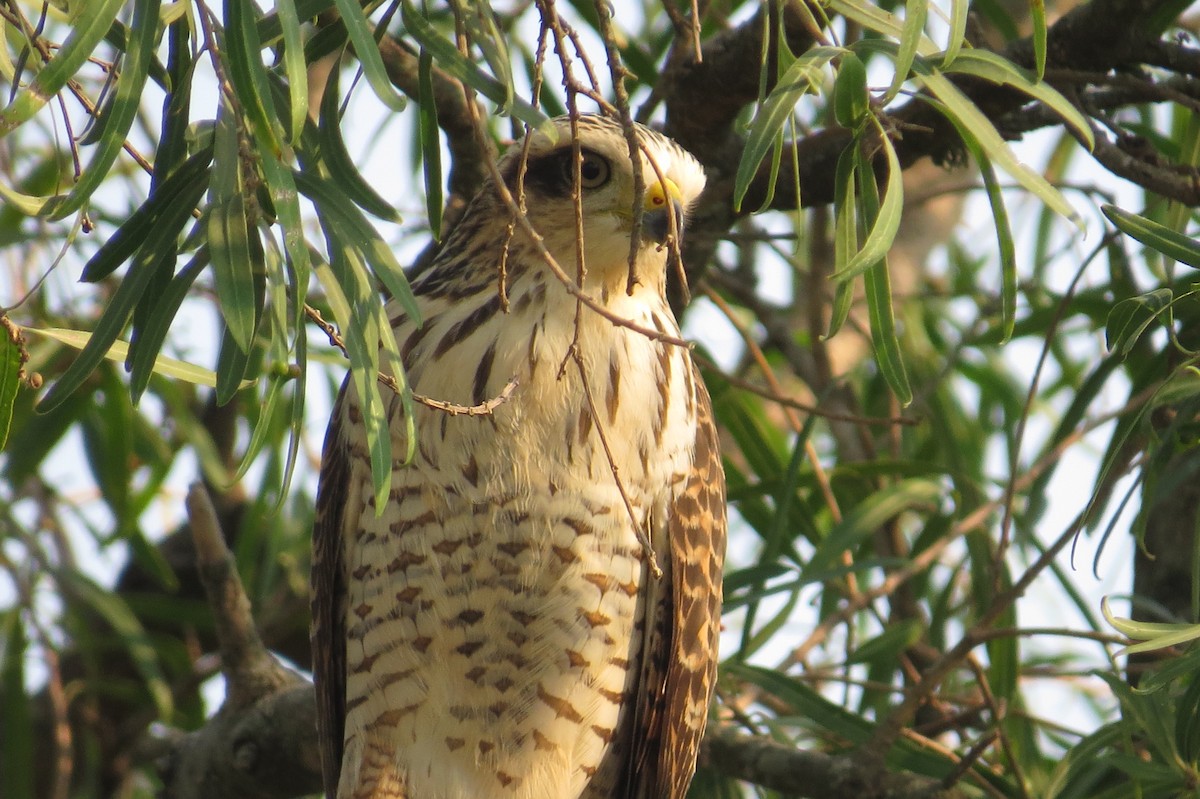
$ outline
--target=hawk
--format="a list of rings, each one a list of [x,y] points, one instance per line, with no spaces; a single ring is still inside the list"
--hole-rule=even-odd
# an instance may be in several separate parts
[[[635,124],[640,163],[632,163],[622,124],[597,115],[577,118],[578,145],[569,119],[556,119],[498,161],[499,176],[524,207],[545,248],[568,274],[576,277],[583,257],[581,290],[609,315],[577,301],[514,220],[494,181],[484,184],[431,266],[412,281],[424,324],[415,325],[395,303],[388,310],[412,388],[424,395],[459,404],[481,404],[517,381],[509,400],[483,415],[456,415],[418,405],[414,462],[393,467],[388,505],[377,515],[359,399],[348,380],[342,387],[326,437],[314,530],[313,601],[314,670],[326,797],[334,799],[681,799],[691,780],[715,678],[726,520],[724,480],[709,397],[686,348],[667,340],[680,332],[665,297],[668,252],[704,182],[703,169],[690,154],[662,135]],[[393,447],[407,444],[398,399],[389,403]],[[644,211],[629,278],[636,202]],[[582,240],[578,241],[575,190],[580,192]],[[645,191],[636,199],[634,169],[640,171]]]

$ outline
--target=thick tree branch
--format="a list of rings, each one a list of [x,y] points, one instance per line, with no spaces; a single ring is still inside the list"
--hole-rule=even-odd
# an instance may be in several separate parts
[[[731,129],[732,117],[756,99],[761,37],[754,39],[755,19],[707,43],[702,64],[671,65],[666,73],[668,120],[667,131],[695,152],[709,173],[709,186],[698,205],[683,256],[693,278],[705,269],[717,245],[740,217],[759,207],[770,192],[771,168],[765,163],[737,213],[732,209],[733,181],[744,143]],[[1200,69],[1200,54],[1182,47],[1160,43],[1142,26],[1165,3],[1154,0],[1094,0],[1065,14],[1048,32],[1048,68],[1091,71],[1102,75],[1113,69],[1139,65],[1143,59],[1169,63],[1189,72]],[[826,128],[785,147],[770,207],[778,211],[832,203],[837,158],[850,142],[851,132],[838,128]],[[956,163],[965,156],[955,126],[921,97],[914,98],[888,114],[899,134],[893,144],[904,168],[928,156],[936,163]],[[958,86],[994,123],[1029,109],[1029,97],[1015,90],[969,77],[953,77]],[[1188,205],[1200,203],[1200,194],[1189,174],[1165,176],[1164,171],[1119,159],[1110,148],[1097,149],[1117,173],[1132,180],[1153,179],[1153,189]],[[1021,66],[1033,67],[1033,41],[1027,37],[1008,46],[1001,54]],[[710,59],[735,76],[727,86],[711,73]],[[705,120],[716,132],[700,133],[694,120]],[[792,169],[799,174],[803,197],[797,197]],[[1059,124],[1057,117],[1043,115],[1046,124]],[[733,102],[722,99],[728,89]]]
[[[311,792],[320,779],[315,719],[315,705],[311,684],[279,663],[262,645],[251,614],[250,604],[239,579],[234,558],[224,541],[212,503],[203,487],[196,484],[188,495],[188,509],[200,574],[213,613],[227,691],[226,700],[217,715],[202,728],[179,738],[163,775],[166,799],[185,799],[214,796],[260,798],[294,796]]]
[[[715,730],[705,736],[702,762],[724,774],[801,799],[961,799],[966,795],[957,789],[945,787],[936,780],[908,773],[887,772],[856,754],[836,755],[798,750],[764,737],[754,737],[727,730]]]

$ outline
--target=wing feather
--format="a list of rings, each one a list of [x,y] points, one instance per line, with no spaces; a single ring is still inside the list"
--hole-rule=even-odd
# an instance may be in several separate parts
[[[346,698],[346,655],[345,632],[346,577],[343,553],[343,532],[347,524],[356,525],[362,503],[351,502],[354,485],[351,479],[352,459],[347,426],[348,382],[344,382],[334,407],[325,440],[317,494],[312,546],[311,592],[313,672],[317,701],[317,719],[325,797],[329,799],[336,797],[342,759]]]
[[[671,586],[648,611],[651,630],[644,648],[642,666],[643,681],[639,694],[629,796],[641,799],[683,799],[691,782],[715,684],[726,530],[725,482],[711,402],[698,371],[693,364],[697,429],[692,472],[684,487],[668,509],[669,566],[665,571]]]

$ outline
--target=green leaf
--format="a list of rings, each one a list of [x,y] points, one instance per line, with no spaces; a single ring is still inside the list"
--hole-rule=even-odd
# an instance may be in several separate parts
[[[330,222],[324,219],[322,223],[330,242],[331,264],[317,264],[316,275],[323,288],[331,310],[341,329],[351,369],[351,383],[359,402],[371,466],[372,482],[377,511],[382,508],[390,486],[392,462],[390,429],[387,408],[378,387],[379,363],[379,343],[382,331],[376,316],[372,311],[372,300],[379,302],[370,286],[364,287],[360,275],[364,270],[358,261],[359,254],[339,241]],[[408,413],[408,425],[412,426],[412,415]],[[342,286],[350,288],[349,297]],[[413,441],[411,433],[408,440]]]
[[[512,61],[505,36],[497,27],[489,1],[466,4],[466,13],[461,15],[468,34],[468,40],[479,48],[492,73],[506,90],[506,97],[504,102],[499,105],[505,110],[511,108],[516,95],[511,67]]]
[[[1033,26],[1032,36],[1034,49],[1036,76],[1038,81],[1043,80],[1045,71],[1047,52],[1047,27],[1046,10],[1044,0],[1030,0],[1030,7]]]
[[[95,283],[112,273],[142,247],[150,236],[173,226],[177,234],[191,218],[191,212],[208,186],[210,175],[209,166],[213,158],[213,150],[210,146],[190,157],[167,177],[148,198],[101,246],[85,265],[80,278],[82,282]]]
[[[286,76],[289,96],[289,141],[294,144],[301,136],[308,114],[308,80],[303,41],[300,26],[300,18],[297,12],[295,0],[276,0],[275,7],[281,28],[284,45],[281,58]],[[331,73],[335,74],[339,71],[334,69]],[[258,39],[257,29],[254,38]]]
[[[972,75],[996,84],[1015,88],[1044,104],[1061,117],[1066,124],[1085,142],[1089,151],[1094,149],[1094,137],[1087,117],[1059,92],[1022,68],[993,52],[979,49],[964,50],[944,72],[949,73],[963,73]]]
[[[320,152],[330,176],[352,201],[378,218],[393,222],[401,222],[400,216],[394,207],[378,194],[362,175],[349,153],[342,135],[339,107],[339,70],[332,70],[321,103],[319,122],[319,131]]]
[[[261,157],[275,157],[283,150],[278,118],[270,102],[270,89],[261,53],[263,45],[258,41],[256,23],[257,5],[251,0],[225,0],[225,46],[227,50],[222,60],[233,88],[237,103],[226,111],[228,98],[222,96],[222,113],[218,119],[231,113],[234,107],[244,112],[257,147],[265,150]]]
[[[849,263],[858,248],[858,205],[856,172],[859,160],[857,156],[858,144],[857,140],[841,152],[836,168],[835,179],[834,272],[841,270]],[[848,281],[835,282],[836,290],[827,338],[836,334],[848,317],[853,298],[853,284]]]
[[[362,66],[364,75],[378,98],[390,109],[397,112],[403,111],[406,105],[405,98],[393,88],[387,75],[380,52],[369,22],[362,8],[356,0],[334,0],[356,54]]]
[[[0,618],[0,633],[3,643],[0,653],[0,702],[5,709],[0,715],[0,753],[7,764],[30,764],[34,762],[34,736],[29,733],[34,728],[24,666],[27,656],[28,643],[19,607],[7,608]],[[0,789],[5,797],[32,797],[36,795],[33,768],[9,767],[0,770]]]
[[[432,56],[427,49],[421,48],[418,59],[419,111],[419,130],[427,212],[430,229],[435,240],[440,241],[441,235],[443,201],[441,145],[436,102],[432,77]]]
[[[828,7],[830,11],[858,23],[869,30],[875,31],[893,39],[902,40],[905,34],[905,24],[896,16],[884,10],[874,3],[851,0],[830,0]],[[939,49],[928,37],[921,35],[918,40],[917,55],[925,57],[934,55]]]
[[[23,363],[22,340],[16,327],[2,326],[0,330],[0,450],[3,450],[8,438],[16,398],[20,384],[20,374]],[[2,314],[0,319],[7,319]]]
[[[841,57],[835,80],[833,102],[835,120],[844,128],[856,130],[863,124],[870,111],[870,100],[867,84],[866,66],[856,53],[848,52]]]
[[[1171,307],[1174,298],[1172,290],[1168,288],[1160,288],[1139,296],[1125,299],[1114,306],[1109,315],[1106,326],[1106,342],[1109,349],[1122,359],[1128,356],[1141,337],[1154,321]]]
[[[163,252],[174,251],[175,238],[194,207],[204,189],[204,183],[195,183],[190,188],[192,193],[185,193],[178,204],[164,212],[161,226],[149,231],[131,266],[113,295],[97,323],[94,331],[79,355],[41,400],[38,407],[41,413],[51,409],[82,384],[109,351],[125,326],[158,268]]]
[[[66,593],[102,618],[111,629],[115,639],[123,647],[143,681],[153,703],[157,719],[169,724],[173,713],[173,702],[171,689],[160,668],[157,654],[149,636],[137,618],[119,595],[103,589],[80,572],[61,572],[59,577]]]
[[[941,103],[943,112],[960,130],[970,132],[995,165],[997,164],[1054,211],[1082,227],[1082,221],[1059,191],[1043,177],[1019,161],[1003,138],[979,108],[963,94],[945,75],[934,69],[924,72],[919,61],[914,65],[920,73],[920,79]]]
[[[915,619],[902,619],[890,623],[884,631],[855,649],[847,660],[847,664],[864,663],[882,660],[894,663],[903,652],[921,639],[924,631],[922,623]]]
[[[1101,209],[1105,216],[1122,232],[1169,258],[1194,268],[1200,268],[1200,244],[1190,237],[1145,217],[1125,211],[1113,205],[1103,205]]]
[[[57,94],[94,53],[121,9],[125,4],[125,0],[91,0],[82,5],[82,11],[70,27],[70,33],[57,51],[53,59],[40,70],[28,86],[21,90],[9,105],[0,111],[0,138],[30,119],[51,99]]]
[[[968,135],[961,138],[973,156],[980,171],[993,215],[998,243],[1001,271],[1001,342],[1007,342],[1011,337],[1015,327],[1018,284],[1015,246],[1009,218],[1000,185],[990,160],[974,137]]]
[[[106,107],[96,130],[97,146],[90,160],[73,189],[67,195],[51,198],[40,212],[53,220],[62,219],[78,210],[98,188],[111,169],[121,151],[141,105],[144,88],[154,56],[160,0],[137,0],[134,5],[132,31],[123,65],[111,102]],[[0,137],[4,124],[0,121]]]
[[[876,263],[885,258],[895,239],[903,212],[903,182],[902,171],[895,150],[878,121],[873,118],[888,165],[888,171],[886,191],[876,216],[862,220],[871,227],[862,247],[844,266],[839,266],[831,276],[834,281],[847,281],[865,271]],[[864,176],[874,189],[874,173],[869,164],[860,164],[858,170],[867,172]],[[857,154],[859,148],[856,142],[850,145]],[[859,178],[860,189],[867,181]]]
[[[413,323],[419,325],[421,321],[421,314],[402,268],[388,245],[341,191],[337,185],[326,179],[307,171],[293,173],[299,190],[316,204],[322,217],[330,222],[341,240],[355,242],[355,248],[362,252],[371,266],[374,274],[383,284],[393,298],[398,301]]]
[[[912,392],[905,369],[895,325],[888,261],[885,255],[864,271],[864,284],[876,360],[881,373],[902,406],[906,406],[912,402]],[[879,220],[886,211],[879,204],[874,174],[861,151],[856,148],[855,152],[860,161],[857,171],[864,220],[872,226],[872,233],[879,228]],[[890,141],[879,126],[879,131],[891,168],[898,169],[899,164]],[[901,214],[901,200],[890,213]],[[893,190],[893,181],[889,180],[889,196]]]
[[[809,93],[815,93],[820,87],[819,78],[824,67],[835,57],[846,52],[843,48],[818,46],[810,49],[794,61],[759,108],[751,124],[735,177],[734,208],[739,210],[750,185],[767,153],[774,147],[782,134],[783,127],[801,97]]]
[[[837,567],[843,552],[855,550],[859,544],[896,516],[909,509],[937,504],[945,490],[937,481],[921,478],[908,478],[875,492],[846,515],[841,523],[835,526],[817,548],[804,569],[805,580],[820,580],[825,572]]]
[[[1147,622],[1117,617],[1112,613],[1107,597],[1103,597],[1101,607],[1103,616],[1112,627],[1130,639],[1142,641],[1142,643],[1128,646],[1115,653],[1114,657],[1126,656],[1176,646],[1200,639],[1200,624],[1168,623]]]
[[[159,355],[173,320],[195,279],[208,264],[208,248],[204,246],[183,269],[173,277],[156,299],[138,332],[138,339],[130,345],[126,360],[130,375],[130,393],[133,403],[137,404],[149,383],[151,374],[157,373],[194,383],[215,386],[215,375],[203,369],[204,376],[214,381],[210,383],[195,379],[199,374],[188,371],[188,377],[181,376],[179,369],[186,367],[190,369],[198,368],[176,361],[172,366],[171,359]]]
[[[199,366],[165,356],[159,355],[154,362],[153,371],[164,376],[212,388],[216,388],[216,374],[212,371]],[[55,340],[77,349],[85,349],[91,344],[94,334],[88,332],[55,328],[39,328],[25,327],[23,332]],[[103,358],[123,364],[128,357],[129,346],[125,341],[112,341],[110,347],[101,354]],[[62,400],[58,400],[46,409],[52,408]],[[39,411],[44,411],[40,406]]]
[[[546,115],[519,96],[511,97],[511,105],[506,105],[510,98],[510,87],[485,72],[467,58],[451,43],[442,38],[426,19],[417,12],[408,0],[404,0],[402,7],[402,20],[408,32],[421,45],[433,54],[437,66],[450,75],[466,83],[485,97],[498,105],[506,113],[510,113],[517,119],[535,128],[546,122]],[[350,0],[339,0],[339,4]]]
[[[904,29],[895,63],[895,73],[891,84],[881,101],[882,106],[888,104],[896,97],[907,78],[912,67],[920,41],[923,36],[928,4],[928,0],[906,0]]]
[[[943,69],[958,57],[966,37],[966,30],[969,8],[969,0],[950,0],[951,16],[946,48],[942,64]]]
[[[244,188],[238,131],[232,108],[222,103],[215,134],[215,153],[205,224],[217,295],[228,331],[244,354],[250,352],[257,329],[261,308],[255,288],[256,278],[262,271],[261,259],[254,259],[244,196]]]

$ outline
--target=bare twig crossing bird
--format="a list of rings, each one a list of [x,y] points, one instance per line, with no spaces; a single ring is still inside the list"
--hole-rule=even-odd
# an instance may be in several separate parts
[[[454,415],[419,405],[415,462],[393,469],[388,505],[377,515],[361,412],[353,387],[344,384],[327,434],[314,535],[313,640],[326,795],[347,799],[682,799],[692,776],[715,677],[725,531],[724,480],[708,394],[685,347],[665,297],[668,251],[678,243],[687,209],[704,187],[704,172],[692,156],[658,133],[635,125],[644,195],[639,201],[627,141],[621,124],[596,115],[577,118],[578,146],[569,119],[558,119],[500,159],[498,173],[543,241],[544,252],[514,218],[495,182],[484,184],[432,265],[412,286],[425,321],[418,328],[391,304],[394,331],[414,391],[456,404],[481,404],[517,380],[510,398],[483,416]],[[582,304],[545,263],[546,252],[575,278],[592,303]],[[391,401],[393,452],[405,451],[399,400]],[[631,238],[638,201],[645,209],[629,282]],[[502,258],[507,305],[500,290]]]

